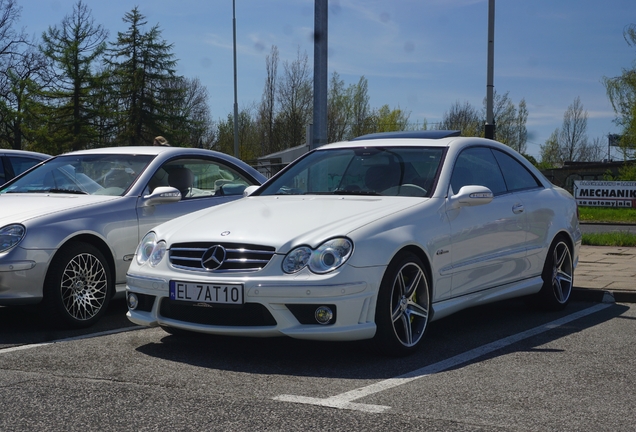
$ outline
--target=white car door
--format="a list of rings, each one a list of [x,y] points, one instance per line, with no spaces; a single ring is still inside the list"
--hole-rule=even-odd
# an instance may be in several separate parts
[[[491,150],[486,147],[472,147],[463,151],[456,160],[451,180],[451,188],[449,195],[458,193],[462,186],[473,185],[487,186],[495,196],[492,202],[483,205],[454,208],[448,207],[447,214],[451,229],[452,281],[451,295],[455,297],[479,291],[518,280],[527,267],[526,256],[528,224],[523,203],[517,193],[508,192],[502,173]]]

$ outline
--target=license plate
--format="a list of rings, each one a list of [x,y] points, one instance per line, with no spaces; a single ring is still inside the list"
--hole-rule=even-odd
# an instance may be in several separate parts
[[[170,299],[193,302],[198,302],[222,304],[243,304],[243,286],[239,284],[206,284],[190,282],[170,281],[169,287],[170,295]]]

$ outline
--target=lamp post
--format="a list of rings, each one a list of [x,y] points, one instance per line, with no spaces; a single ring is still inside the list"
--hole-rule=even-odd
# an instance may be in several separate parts
[[[237,66],[236,43],[236,27],[235,4],[235,0],[233,0],[233,54],[234,76],[234,156],[238,158],[239,156],[239,148],[238,125],[238,114],[237,91]]]
[[[328,0],[315,0],[314,37],[314,89],[313,120],[312,136],[308,141],[310,145],[310,149],[315,149],[327,143],[327,97],[328,79],[327,75],[328,39]]]
[[[495,139],[495,129],[493,109],[494,67],[494,27],[495,5],[495,0],[489,0],[488,5],[488,40],[487,73],[486,119],[485,130],[485,138],[491,139]]]

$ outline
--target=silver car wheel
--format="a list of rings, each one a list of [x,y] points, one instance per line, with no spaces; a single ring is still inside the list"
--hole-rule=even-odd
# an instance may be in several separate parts
[[[87,320],[92,318],[97,315],[104,305],[107,294],[108,283],[105,268],[99,259],[93,255],[87,253],[83,253],[76,256],[68,263],[62,274],[60,290],[63,305],[68,314],[75,319],[80,320]]]
[[[430,293],[429,278],[426,267],[418,256],[408,251],[404,251],[395,256],[387,268],[379,288],[375,317],[376,331],[373,341],[376,348],[385,355],[394,356],[401,356],[412,354],[420,347],[426,331],[430,315]]]
[[[97,322],[105,312],[109,304],[114,291],[114,283],[109,262],[104,255],[96,246],[82,242],[72,242],[62,246],[52,261],[45,281],[44,290],[43,305],[51,320],[56,323],[76,328],[82,328],[90,326]]]
[[[547,254],[542,275],[543,282],[543,286],[538,294],[537,299],[542,307],[549,310],[561,310],[567,305],[570,299],[573,287],[574,269],[571,250],[569,245],[562,235],[554,240]]]
[[[424,272],[417,264],[411,262],[404,265],[398,272],[393,283],[393,288],[391,298],[391,315],[395,334],[399,341],[406,347],[412,347],[416,345],[424,335],[424,331],[428,321],[429,309],[428,286]]]
[[[562,304],[568,301],[572,290],[573,282],[573,266],[571,254],[568,246],[563,242],[559,242],[555,247],[552,253],[552,290],[557,302]]]

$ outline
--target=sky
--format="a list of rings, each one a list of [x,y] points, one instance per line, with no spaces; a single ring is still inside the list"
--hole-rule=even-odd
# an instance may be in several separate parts
[[[362,76],[367,80],[371,108],[379,108],[384,105],[407,112],[410,123],[438,123],[453,104],[467,102],[481,111],[486,94],[487,62],[488,0],[328,0],[328,76],[337,72],[346,85],[357,84]],[[613,122],[615,115],[602,82],[603,77],[614,77],[636,65],[636,47],[629,47],[623,36],[624,27],[636,23],[636,2],[632,0],[500,0],[495,2],[494,87],[498,95],[506,93],[516,106],[524,98],[529,112],[527,153],[539,159],[540,147],[562,123],[565,112],[578,96],[588,115],[587,134],[589,139],[600,138],[607,144],[607,134],[620,132]],[[266,77],[266,59],[274,45],[279,49],[279,72],[305,52],[313,71],[314,0],[84,0],[96,23],[110,32],[109,41],[115,41],[118,33],[128,29],[122,18],[136,6],[148,22],[146,29],[158,24],[163,39],[173,47],[178,75],[198,79],[208,90],[211,113],[214,120],[224,119],[233,112],[234,97],[233,28],[233,3],[236,18],[237,87],[239,109],[248,108],[261,101]],[[49,27],[59,27],[64,17],[72,14],[76,0],[16,0],[22,9],[17,27],[38,38]],[[621,157],[611,148],[611,158]]]

